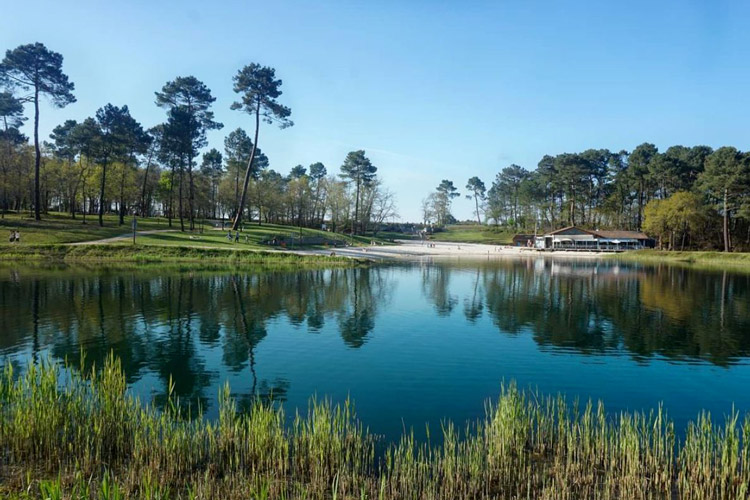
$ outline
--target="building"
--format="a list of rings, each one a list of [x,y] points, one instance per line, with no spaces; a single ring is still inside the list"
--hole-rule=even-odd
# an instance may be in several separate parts
[[[573,226],[569,226],[546,234],[536,238],[536,248],[552,250],[572,250],[615,251],[651,248],[655,247],[655,242],[642,232],[619,230],[589,230]]]
[[[535,235],[531,234],[517,234],[513,236],[512,241],[513,246],[518,247],[530,247],[534,245]]]

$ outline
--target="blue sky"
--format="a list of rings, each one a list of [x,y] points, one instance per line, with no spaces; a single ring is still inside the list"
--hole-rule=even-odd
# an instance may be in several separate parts
[[[226,128],[209,134],[210,147],[223,148],[223,136],[238,125],[252,131],[250,118],[228,108],[234,99],[231,78],[242,65],[252,62],[273,66],[284,82],[281,101],[292,108],[295,126],[286,130],[263,126],[259,143],[275,169],[287,173],[292,166],[322,161],[330,172],[337,172],[348,150],[365,149],[385,182],[397,195],[401,219],[420,220],[420,201],[445,177],[463,189],[469,176],[478,175],[489,186],[497,171],[513,162],[532,170],[543,155],[594,148],[630,149],[647,140],[664,149],[672,144],[750,147],[750,2],[695,1],[561,2],[521,1],[493,2],[383,1],[379,2],[183,1],[71,2],[40,0],[32,8],[22,2],[6,2],[0,18],[0,49],[38,41],[65,56],[64,69],[76,86],[77,103],[62,110],[42,109],[42,136],[66,118],[84,119],[106,103],[129,106],[133,115],[147,127],[163,121],[165,112],[154,105],[154,92],[175,76],[192,74],[205,82],[216,96],[215,113]],[[471,218],[472,203],[459,198],[453,212],[459,218]]]

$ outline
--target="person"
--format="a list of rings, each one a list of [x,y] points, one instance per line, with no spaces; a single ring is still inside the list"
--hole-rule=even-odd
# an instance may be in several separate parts
[[[249,235],[247,234],[245,234],[245,244],[249,244]]]
[[[235,234],[235,238],[234,239],[235,243],[239,243],[240,239],[240,233],[238,230]]]
[[[231,242],[233,237],[232,232],[231,230],[230,230],[227,235],[226,238]]]
[[[9,241],[11,243],[13,243],[15,240],[15,232],[14,230],[10,230]]]
[[[16,243],[20,243],[21,239],[20,231],[16,230],[15,233],[15,241]]]

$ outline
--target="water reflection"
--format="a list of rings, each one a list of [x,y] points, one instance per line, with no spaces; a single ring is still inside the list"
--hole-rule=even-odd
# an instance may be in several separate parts
[[[707,362],[727,367],[750,355],[750,276],[704,272],[671,267],[650,268],[606,262],[534,260],[511,260],[477,263],[452,263],[275,273],[177,272],[165,273],[90,271],[72,268],[49,271],[14,267],[0,270],[0,351],[6,356],[39,358],[46,352],[58,359],[77,360],[85,349],[87,366],[100,365],[111,351],[122,360],[130,383],[149,377],[156,380],[150,395],[158,405],[166,400],[171,379],[175,394],[190,404],[210,405],[221,379],[235,374],[247,382],[239,401],[246,406],[254,396],[284,400],[291,387],[282,366],[259,372],[259,348],[272,336],[297,331],[313,335],[335,330],[345,351],[331,352],[331,365],[347,351],[368,349],[368,342],[378,337],[380,320],[405,322],[419,331],[426,319],[421,304],[432,310],[434,321],[454,321],[458,316],[467,330],[493,328],[499,336],[530,336],[540,349],[577,355],[627,355],[644,364],[656,355],[678,362]],[[409,345],[418,353],[411,361],[416,367],[430,361],[419,358],[420,346]],[[399,304],[393,304],[394,291],[400,286],[406,289]],[[395,320],[391,315],[392,308],[405,314]],[[387,351],[382,362],[389,363]]]

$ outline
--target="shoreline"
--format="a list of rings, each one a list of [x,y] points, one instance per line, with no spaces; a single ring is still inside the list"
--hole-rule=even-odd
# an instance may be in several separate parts
[[[230,249],[205,246],[140,245],[134,246],[116,243],[109,239],[75,244],[21,245],[0,247],[0,262],[21,262],[25,261],[59,263],[116,263],[141,265],[148,264],[197,264],[211,266],[257,265],[264,267],[345,267],[383,262],[408,262],[428,260],[487,260],[510,259],[611,260],[652,265],[663,264],[707,269],[728,268],[732,270],[750,270],[750,253],[729,253],[706,251],[675,251],[641,250],[612,253],[588,251],[565,251],[543,252],[523,247],[467,243],[396,240],[397,245],[380,245],[284,250],[274,248],[262,249]]]
[[[516,247],[505,245],[492,245],[476,243],[463,243],[432,241],[396,240],[397,245],[374,245],[363,247],[351,247],[339,248],[332,250],[335,255],[355,258],[364,258],[372,260],[392,260],[397,261],[421,259],[425,257],[434,258],[471,258],[475,259],[498,258],[535,257],[596,258],[600,258],[607,254],[587,251],[575,252],[565,251],[543,252],[523,247]],[[331,250],[312,249],[294,251],[302,255],[323,255],[330,254]]]
[[[210,266],[254,266],[276,268],[343,267],[351,267],[370,264],[369,260],[322,254],[308,255],[298,253],[257,250],[239,250],[210,248],[144,245],[138,246],[103,244],[73,245],[63,244],[18,246],[0,250],[0,263],[43,262],[54,264],[85,263],[144,265],[171,264],[194,264]]]

